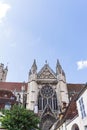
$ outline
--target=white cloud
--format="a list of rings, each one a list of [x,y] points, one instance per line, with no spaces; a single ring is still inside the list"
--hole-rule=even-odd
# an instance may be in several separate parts
[[[83,60],[85,61],[78,61],[77,64],[78,70],[82,69],[87,68],[87,60]]]
[[[2,23],[2,20],[5,18],[8,11],[11,7],[9,4],[4,3],[0,2],[0,23]]]

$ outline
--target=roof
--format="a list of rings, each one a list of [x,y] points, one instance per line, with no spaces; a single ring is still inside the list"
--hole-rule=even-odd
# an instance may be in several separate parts
[[[24,87],[25,85],[25,91],[27,91],[28,83],[22,82],[0,82],[0,90],[4,90],[2,89],[12,91],[16,90],[17,91],[21,91],[23,85]],[[70,94],[75,93],[73,94],[78,93],[84,88],[85,84],[74,84],[68,83],[67,85],[68,93]]]
[[[61,120],[58,121],[56,127],[57,128],[59,128],[65,121],[73,119],[77,114],[78,116],[78,114],[75,98],[76,100],[77,95],[78,94],[74,95],[72,99],[69,104],[64,113],[60,113],[63,115]]]
[[[71,98],[72,94],[77,94],[84,88],[84,84],[72,84],[68,83],[67,85],[68,93]]]
[[[77,101],[79,97],[86,91],[87,87],[87,82],[84,86],[84,88],[82,88],[77,97],[76,99]]]
[[[77,94],[73,96],[72,99],[69,104],[64,114],[64,116],[65,120],[72,119],[78,114],[76,103],[75,98],[76,100],[77,95]]]
[[[4,90],[2,89],[12,91],[16,90],[17,91],[21,91],[22,86],[25,86],[25,91],[27,91],[28,83],[22,82],[0,82],[0,90]],[[68,83],[67,86],[68,92],[71,96],[72,93],[78,93],[83,89],[85,85],[83,84],[72,84]]]
[[[20,90],[21,92],[22,86],[25,86],[25,91],[27,91],[27,89],[28,83],[20,82],[0,82],[0,90],[5,90],[14,91],[15,90],[19,92]]]

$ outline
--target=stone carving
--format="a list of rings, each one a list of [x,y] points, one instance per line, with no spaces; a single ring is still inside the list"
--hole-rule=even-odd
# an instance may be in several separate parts
[[[55,77],[50,71],[48,68],[45,68],[45,71],[44,69],[42,73],[38,75],[38,78],[43,79],[55,79]]]

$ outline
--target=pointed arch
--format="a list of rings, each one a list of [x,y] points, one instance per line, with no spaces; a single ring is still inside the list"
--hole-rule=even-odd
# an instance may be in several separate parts
[[[80,130],[78,125],[76,124],[73,125],[71,130]]]
[[[40,94],[39,92],[38,99],[38,110],[42,110],[42,106],[43,108],[42,104],[42,100],[43,100],[41,95]]]
[[[52,87],[48,85],[46,86],[47,85],[43,86],[39,92],[38,97],[38,110],[44,110],[46,105],[48,104],[53,111],[57,111],[58,109],[58,104],[56,91],[54,91]]]
[[[54,110],[58,110],[58,106],[57,99],[56,91],[53,96],[53,106]]]

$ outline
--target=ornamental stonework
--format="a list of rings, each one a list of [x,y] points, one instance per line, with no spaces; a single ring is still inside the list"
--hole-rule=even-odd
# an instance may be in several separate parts
[[[49,68],[45,68],[45,69],[42,73],[38,75],[38,78],[43,79],[54,79],[55,78],[53,74],[47,69]]]

